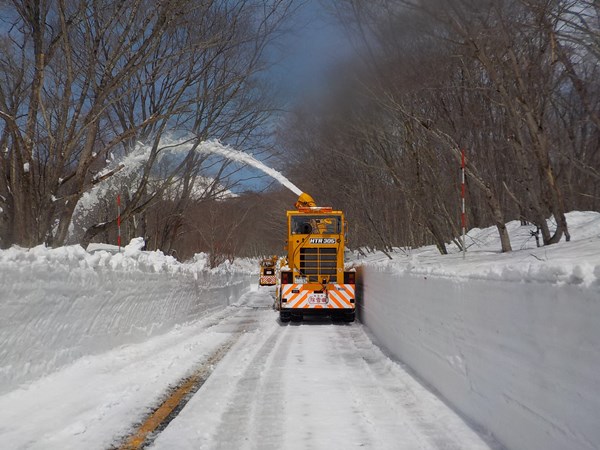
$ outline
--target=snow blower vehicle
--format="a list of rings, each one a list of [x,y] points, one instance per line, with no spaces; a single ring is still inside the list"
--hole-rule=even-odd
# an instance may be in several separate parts
[[[271,286],[276,285],[276,265],[278,260],[278,256],[273,256],[271,257],[262,259],[260,263],[260,271],[259,286]]]
[[[344,271],[344,259],[345,241],[347,225],[342,211],[336,211],[329,207],[318,207],[310,195],[302,193],[295,204],[296,210],[287,211],[287,261],[278,274],[276,296],[276,304],[282,322],[301,320],[307,315],[320,315],[351,322],[355,320],[355,283],[356,271]]]

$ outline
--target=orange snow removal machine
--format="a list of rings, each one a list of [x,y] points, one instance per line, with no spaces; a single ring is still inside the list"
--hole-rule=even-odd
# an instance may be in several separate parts
[[[276,304],[282,323],[291,320],[301,320],[306,315],[321,315],[352,322],[355,318],[355,271],[344,271],[344,261],[345,239],[347,225],[342,211],[335,211],[330,207],[318,207],[310,195],[302,193],[295,204],[296,210],[287,211],[287,263],[280,268],[276,293]]]
[[[270,258],[266,258],[261,260],[260,265],[260,271],[259,286],[269,286],[276,285],[276,264],[279,256],[273,256]]]

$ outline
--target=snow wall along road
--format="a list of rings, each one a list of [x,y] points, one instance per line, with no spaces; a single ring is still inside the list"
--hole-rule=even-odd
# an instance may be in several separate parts
[[[599,413],[600,409],[600,324],[600,287],[597,282],[592,286],[525,280],[516,281],[419,275],[384,266],[376,267],[366,265],[361,269],[362,293],[359,303],[359,317],[383,347],[395,357],[410,367],[421,379],[441,393],[449,403],[477,424],[482,425],[511,450],[600,449]]]
[[[135,240],[119,254],[102,251],[88,253],[78,246],[50,249],[39,247],[28,250],[14,248],[0,252],[0,331],[0,394],[13,389],[22,384],[50,373],[86,355],[97,354],[121,345],[143,341],[154,335],[164,333],[177,326],[194,320],[211,310],[223,308],[235,300],[257,280],[250,262],[224,266],[211,270],[206,269],[206,261],[201,254],[194,263],[181,264],[159,252],[143,252],[139,250],[143,242]]]

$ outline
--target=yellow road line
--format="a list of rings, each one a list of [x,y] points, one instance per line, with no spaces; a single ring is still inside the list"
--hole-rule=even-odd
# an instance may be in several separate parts
[[[136,450],[142,448],[149,434],[157,430],[175,409],[185,400],[184,406],[189,399],[185,397],[195,389],[196,390],[207,380],[215,365],[225,356],[234,343],[238,340],[242,333],[238,332],[232,339],[222,346],[210,356],[204,364],[192,375],[183,381],[168,397],[142,424],[134,434],[125,439],[125,443],[120,446],[118,450]]]

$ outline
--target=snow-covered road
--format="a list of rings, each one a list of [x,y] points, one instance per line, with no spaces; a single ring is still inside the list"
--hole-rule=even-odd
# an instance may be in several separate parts
[[[201,387],[165,429],[156,436],[151,448],[168,449],[343,449],[354,448],[391,449],[476,449],[499,448],[489,437],[479,435],[442,401],[420,384],[399,365],[391,361],[373,344],[360,323],[339,324],[326,320],[310,320],[297,324],[281,324],[272,308],[271,288],[262,288],[243,296],[237,304],[194,323],[136,345],[126,346],[101,355],[84,358],[56,373],[0,397],[0,448],[71,449],[104,449],[118,446],[162,400],[168,388],[200,368],[217,349],[230,346]]]

